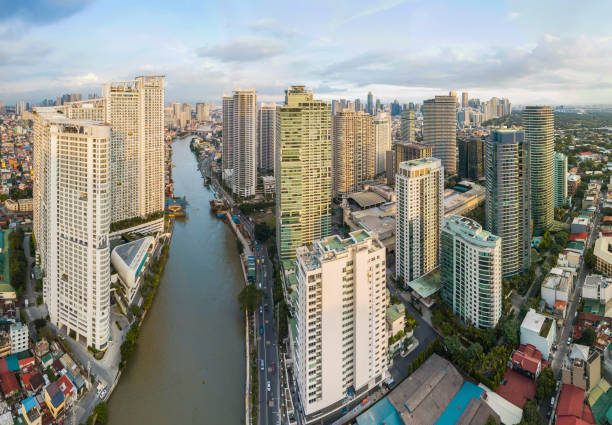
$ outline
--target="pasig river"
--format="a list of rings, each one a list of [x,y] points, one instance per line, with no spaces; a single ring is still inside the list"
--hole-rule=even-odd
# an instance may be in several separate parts
[[[229,227],[209,213],[209,201],[213,195],[204,186],[195,158],[189,148],[190,136],[173,142],[173,175],[175,196],[187,196],[189,217],[175,222],[169,256],[156,298],[143,324],[136,350],[109,401],[109,423],[113,425],[226,424],[244,424],[244,394],[245,370],[243,317],[237,304],[237,295],[244,283],[241,273],[236,240]]]

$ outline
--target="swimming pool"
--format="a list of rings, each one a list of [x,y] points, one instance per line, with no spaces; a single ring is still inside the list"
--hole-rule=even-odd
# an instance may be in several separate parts
[[[451,401],[443,413],[434,424],[437,425],[454,425],[459,419],[470,401],[474,398],[478,399],[484,390],[481,388],[469,382],[465,382],[458,392]]]

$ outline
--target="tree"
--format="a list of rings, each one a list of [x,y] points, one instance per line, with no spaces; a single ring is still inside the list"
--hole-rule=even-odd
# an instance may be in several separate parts
[[[398,295],[392,294],[390,296],[390,304],[392,305],[401,304],[401,300]]]
[[[522,417],[519,425],[542,425],[543,421],[542,417],[539,411],[537,403],[535,400],[530,400],[525,403],[523,410]]]
[[[585,264],[589,269],[593,269],[595,266],[595,262],[596,262],[594,254],[594,248],[592,247],[586,251],[584,259],[585,263]]]
[[[499,425],[499,422],[491,415],[490,414],[485,424],[486,425]]]
[[[265,222],[260,222],[262,223],[257,223],[254,227],[254,235],[257,240],[263,243],[267,241],[272,235],[274,233],[272,228]]]
[[[444,338],[444,347],[451,357],[454,357],[460,352],[461,348],[461,343],[458,336],[456,335],[451,335]]]
[[[260,303],[264,296],[264,292],[256,287],[254,284],[247,284],[241,291],[238,295],[238,301],[242,310],[247,311],[254,311],[259,303]]]
[[[596,338],[596,334],[594,330],[591,328],[585,328],[582,332],[580,336],[575,342],[579,344],[585,345],[589,347],[593,344]]]
[[[477,342],[473,343],[464,351],[463,356],[466,361],[471,362],[477,360],[479,357],[483,352],[483,348],[481,344]]]
[[[504,340],[509,347],[516,348],[519,342],[519,324],[517,320],[513,319],[504,322],[502,326],[502,333]]]
[[[536,380],[536,398],[541,401],[552,395],[555,389],[556,381],[554,377],[553,373],[551,369],[547,367],[539,375]]]
[[[108,407],[106,403],[102,402],[95,406],[95,407],[93,411],[94,415],[96,415],[96,424],[99,424],[104,425],[108,423]]]

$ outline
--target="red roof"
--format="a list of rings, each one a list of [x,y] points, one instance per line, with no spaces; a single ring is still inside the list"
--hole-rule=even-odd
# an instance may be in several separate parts
[[[18,360],[18,362],[20,369],[24,370],[25,369],[26,370],[34,366],[35,364],[35,358],[33,357],[29,357],[27,358]]]
[[[554,309],[557,310],[565,310],[566,308],[567,302],[565,301],[558,300],[555,302]]]
[[[541,364],[542,355],[533,345],[529,344],[521,344],[518,350],[515,350],[512,355],[512,362],[524,370],[529,372],[533,374],[537,374]]]
[[[8,372],[8,366],[5,358],[1,358],[0,361],[0,375],[4,374],[4,373]]]
[[[612,222],[612,216],[604,216],[601,221],[602,223],[611,222]]]
[[[586,406],[584,401],[585,391],[582,389],[573,385],[563,384],[557,407],[557,424],[566,425],[574,424],[595,423],[592,420],[593,416],[588,406]],[[568,419],[563,419],[563,417],[568,417]]]
[[[22,382],[25,389],[31,390],[30,381],[31,377],[35,374],[33,373],[22,373],[20,376]]]
[[[66,375],[62,375],[58,381],[57,380],[57,384],[59,388],[64,394],[67,397],[71,395],[75,392],[75,388],[71,381],[68,379]]]
[[[521,409],[527,401],[534,398],[535,394],[535,384],[533,380],[522,374],[507,367],[504,377],[505,383],[498,386],[497,393],[502,397]]]
[[[576,240],[581,241],[586,241],[588,234],[587,232],[578,232],[580,233],[575,233],[571,234],[568,238],[568,241],[572,241]]]
[[[19,389],[19,385],[16,378],[14,373],[9,371],[4,373],[0,377],[0,385],[2,389],[3,395],[7,396]]]

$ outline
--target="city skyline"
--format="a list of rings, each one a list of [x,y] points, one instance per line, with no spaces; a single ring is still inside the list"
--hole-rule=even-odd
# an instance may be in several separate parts
[[[594,104],[607,102],[612,91],[608,73],[612,40],[606,32],[605,17],[612,7],[607,1],[581,4],[542,2],[535,5],[520,1],[509,4],[445,3],[435,6],[400,0],[353,6],[347,2],[280,5],[268,2],[256,6],[238,2],[227,4],[175,2],[171,6],[162,3],[143,12],[137,5],[95,1],[82,2],[41,0],[7,4],[0,19],[0,58],[5,58],[0,74],[4,82],[0,90],[0,99],[10,105],[22,100],[36,102],[66,92],[98,93],[101,82],[124,80],[135,74],[162,74],[167,76],[167,99],[193,102],[214,100],[238,87],[257,87],[261,101],[281,101],[285,87],[298,82],[311,87],[324,100],[341,97],[365,99],[369,90],[382,101],[421,101],[448,90],[467,91],[473,97],[488,98],[500,93],[517,104]],[[404,39],[411,48],[402,50],[392,39]],[[548,13],[553,6],[556,13],[553,20]],[[465,31],[466,22],[478,22]],[[297,23],[291,16],[302,16]]]

